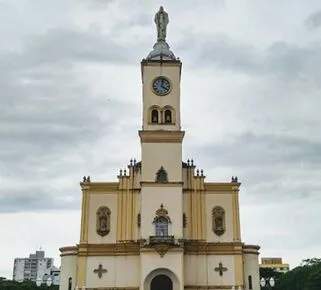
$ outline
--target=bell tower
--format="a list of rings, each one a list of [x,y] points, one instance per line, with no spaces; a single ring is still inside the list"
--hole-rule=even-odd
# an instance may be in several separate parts
[[[157,29],[157,42],[154,44],[153,49],[141,63],[143,107],[143,120],[142,129],[139,133],[141,144],[142,165],[141,186],[141,219],[142,217],[141,235],[143,239],[147,239],[151,236],[155,236],[155,227],[152,222],[155,217],[155,212],[162,207],[166,210],[171,218],[171,223],[167,235],[175,236],[175,238],[182,238],[183,234],[182,226],[183,206],[183,202],[182,189],[183,185],[182,178],[182,143],[185,131],[181,131],[180,106],[180,84],[182,63],[173,53],[166,41],[166,31],[169,20],[168,15],[161,6],[155,17],[155,22]]]

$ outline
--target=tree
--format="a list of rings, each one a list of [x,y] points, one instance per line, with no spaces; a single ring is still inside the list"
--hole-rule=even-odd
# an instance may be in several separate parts
[[[321,290],[321,259],[317,258],[313,258],[311,259],[306,259],[302,261],[301,265],[281,276],[274,290],[289,290],[287,289],[296,290]]]
[[[37,287],[36,283],[31,281],[25,280],[27,281],[19,282],[11,280],[7,280],[6,278],[0,277],[0,289],[3,290],[58,290],[59,288],[59,286],[55,285],[53,285],[49,287],[45,285],[41,285],[40,287]]]

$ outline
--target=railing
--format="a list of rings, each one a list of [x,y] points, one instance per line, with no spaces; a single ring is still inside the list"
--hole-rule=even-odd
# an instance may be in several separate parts
[[[175,241],[174,236],[150,236],[149,238],[149,242],[151,245],[156,244],[169,244],[174,245],[175,243]]]

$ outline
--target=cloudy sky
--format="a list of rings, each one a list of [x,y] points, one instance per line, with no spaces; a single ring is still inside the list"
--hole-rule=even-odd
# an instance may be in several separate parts
[[[321,2],[317,0],[226,1],[222,0],[186,1],[116,0],[0,0],[0,185],[0,276],[11,278],[14,257],[24,257],[41,247],[60,265],[58,247],[76,244],[79,240],[80,214],[80,180],[83,175],[91,175],[93,180],[114,181],[120,168],[125,168],[130,158],[140,159],[140,146],[137,132],[141,126],[141,95],[140,62],[147,55],[155,41],[154,12],[163,4],[170,17],[167,39],[173,51],[183,61],[182,90],[182,126],[185,132],[183,159],[193,158],[198,166],[204,170],[208,181],[230,181],[231,175],[237,175],[242,183],[240,195],[242,231],[242,238],[246,243],[260,244],[262,256],[281,256],[293,266],[298,265],[302,258],[320,256],[321,251],[320,194],[321,178]]]

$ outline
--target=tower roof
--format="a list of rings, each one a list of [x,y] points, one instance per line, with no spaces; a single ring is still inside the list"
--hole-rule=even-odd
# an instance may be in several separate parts
[[[177,59],[172,51],[171,51],[169,46],[166,41],[158,41],[154,44],[153,49],[148,55],[146,59],[149,60],[177,60]]]

